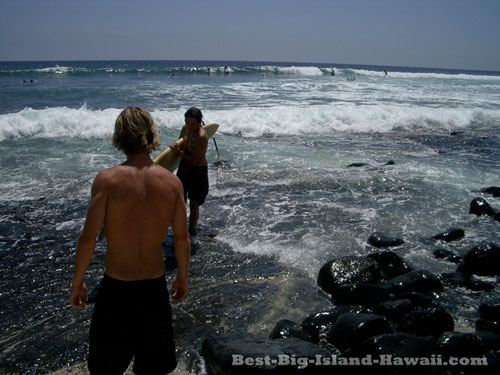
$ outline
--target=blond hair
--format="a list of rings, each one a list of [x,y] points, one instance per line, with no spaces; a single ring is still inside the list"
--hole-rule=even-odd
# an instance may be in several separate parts
[[[150,152],[157,149],[160,144],[159,137],[153,119],[147,110],[139,107],[127,107],[119,115],[115,123],[115,129],[112,138],[112,143],[117,149],[122,150],[127,154],[133,154],[145,151]]]

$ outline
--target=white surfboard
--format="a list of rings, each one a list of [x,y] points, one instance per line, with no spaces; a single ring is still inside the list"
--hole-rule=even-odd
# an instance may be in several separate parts
[[[162,166],[172,172],[177,168],[180,162],[180,157],[177,157],[170,147],[168,147],[153,160],[157,164]],[[219,125],[215,123],[204,125],[203,128],[207,133],[209,139],[214,135],[219,127]],[[183,138],[176,140],[176,144],[180,146],[183,142]]]

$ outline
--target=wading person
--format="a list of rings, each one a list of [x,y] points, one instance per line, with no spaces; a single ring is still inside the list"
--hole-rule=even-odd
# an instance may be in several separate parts
[[[117,118],[112,140],[114,146],[123,151],[127,158],[126,162],[99,172],[93,183],[85,224],[78,239],[70,302],[75,308],[84,308],[86,300],[86,288],[84,282],[84,275],[92,259],[96,244],[96,237],[103,224],[107,241],[105,274],[97,296],[91,323],[88,366],[91,374],[123,374],[135,355],[134,372],[140,374],[166,374],[176,367],[175,349],[173,339],[171,312],[161,245],[163,239],[170,225],[173,229],[178,271],[171,288],[171,294],[174,301],[181,301],[187,293],[188,271],[190,244],[186,226],[186,212],[182,186],[178,178],[164,168],[154,164],[149,153],[159,145],[158,135],[153,121],[149,113],[143,109],[128,107]]]
[[[199,217],[199,208],[204,202],[209,190],[208,171],[206,153],[208,142],[208,136],[206,132],[202,127],[202,113],[199,109],[192,107],[185,112],[185,124],[181,131],[179,138],[184,138],[183,145],[179,146],[174,142],[170,146],[173,150],[181,159],[177,174],[182,183],[184,191],[184,199],[186,203],[189,197],[189,234],[194,236]]]

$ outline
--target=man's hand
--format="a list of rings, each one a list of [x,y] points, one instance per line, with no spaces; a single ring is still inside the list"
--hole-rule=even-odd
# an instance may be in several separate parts
[[[84,283],[80,284],[82,285],[73,285],[71,293],[69,299],[72,306],[79,309],[84,309],[87,298],[86,297],[87,289]]]
[[[171,291],[171,295],[173,299],[175,302],[179,302],[183,300],[187,293],[188,285],[187,280],[181,280],[176,277],[172,285]]]
[[[174,153],[177,153],[178,151],[178,146],[176,142],[172,142],[169,146],[169,148],[171,148]]]

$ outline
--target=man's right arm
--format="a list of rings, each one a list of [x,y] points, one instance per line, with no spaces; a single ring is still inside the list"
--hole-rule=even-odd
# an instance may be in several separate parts
[[[179,302],[186,297],[188,285],[188,273],[190,254],[190,242],[186,222],[186,209],[183,196],[183,190],[179,180],[178,183],[178,191],[172,221],[172,228],[174,236],[174,242],[177,264],[177,274],[172,286],[171,294],[174,301]]]
[[[84,282],[84,275],[90,263],[93,256],[96,244],[96,238],[105,218],[107,197],[106,185],[106,181],[103,177],[103,172],[100,172],[94,181],[91,194],[92,198],[88,208],[84,227],[78,239],[75,257],[74,270],[70,300],[73,307],[82,308],[85,306],[86,294],[86,288]]]

